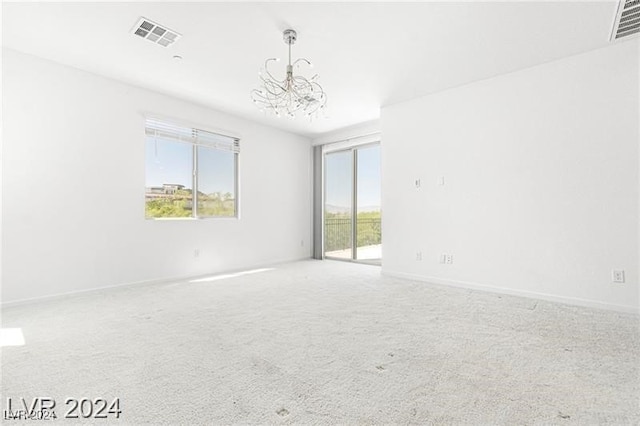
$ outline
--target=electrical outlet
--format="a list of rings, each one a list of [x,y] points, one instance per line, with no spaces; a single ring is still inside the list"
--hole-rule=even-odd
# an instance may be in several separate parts
[[[421,261],[422,259],[422,252],[416,252],[416,261]]]
[[[452,264],[453,262],[453,255],[449,254],[446,254],[445,257],[445,263],[448,264]]]
[[[625,281],[625,275],[624,270],[612,270],[612,281],[615,283],[624,283]]]
[[[415,182],[415,188],[417,189],[421,187],[421,183],[420,179],[416,179]]]
[[[439,263],[441,264],[445,264],[446,262],[446,257],[447,255],[443,253],[439,257]]]
[[[196,248],[193,253],[194,258],[198,258],[200,255],[200,249]]]

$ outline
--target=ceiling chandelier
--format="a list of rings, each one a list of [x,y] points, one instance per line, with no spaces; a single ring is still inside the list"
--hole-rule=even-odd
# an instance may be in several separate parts
[[[296,114],[300,113],[311,118],[326,106],[327,97],[321,86],[317,82],[318,77],[316,73],[312,78],[308,79],[300,75],[294,75],[293,70],[300,68],[300,63],[305,64],[311,68],[313,67],[312,63],[304,58],[297,59],[291,64],[291,46],[296,42],[297,34],[293,29],[286,29],[283,34],[284,41],[288,46],[288,64],[286,68],[286,75],[283,80],[275,78],[269,69],[269,65],[273,62],[279,62],[278,58],[270,58],[265,61],[264,69],[260,71],[259,75],[261,82],[261,88],[252,90],[251,95],[254,103],[263,111],[271,110],[278,117],[284,115],[291,118],[295,118]]]

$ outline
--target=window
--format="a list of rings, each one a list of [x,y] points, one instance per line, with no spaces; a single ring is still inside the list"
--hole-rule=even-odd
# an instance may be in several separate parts
[[[145,218],[172,218],[189,217],[198,218],[221,217],[237,217],[238,207],[237,177],[239,146],[239,139],[193,128],[185,127],[155,119],[150,118],[146,119],[146,173]]]

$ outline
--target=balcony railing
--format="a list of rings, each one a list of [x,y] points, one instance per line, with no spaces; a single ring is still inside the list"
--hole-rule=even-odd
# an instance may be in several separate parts
[[[352,218],[325,218],[325,251],[328,252],[352,248]],[[358,218],[356,221],[357,230],[356,234],[357,238],[357,247],[376,245],[381,244],[381,218]]]

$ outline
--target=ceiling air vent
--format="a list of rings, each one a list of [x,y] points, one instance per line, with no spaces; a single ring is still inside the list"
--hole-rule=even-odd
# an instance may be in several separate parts
[[[612,33],[611,40],[620,39],[631,35],[640,33],[640,0],[620,0],[613,31]]]
[[[141,18],[133,28],[132,33],[164,47],[167,47],[174,43],[180,36],[180,34],[154,22],[146,18]]]

